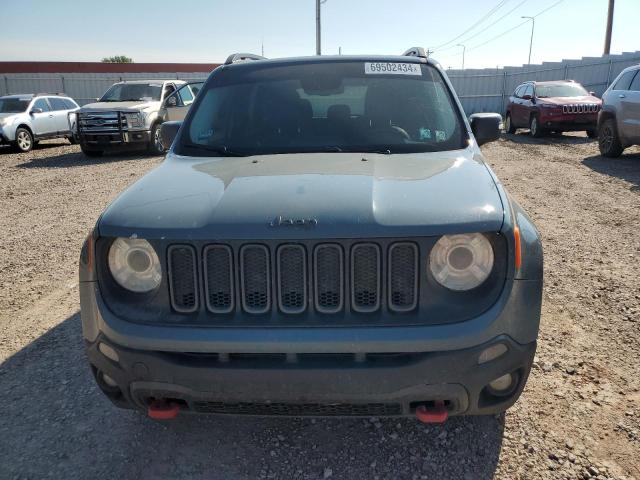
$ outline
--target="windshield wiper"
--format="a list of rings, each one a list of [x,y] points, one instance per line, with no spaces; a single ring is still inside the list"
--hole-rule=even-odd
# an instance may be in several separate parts
[[[349,152],[366,153],[373,153],[384,154],[389,155],[393,153],[390,148],[355,148],[352,150],[348,150]]]
[[[219,154],[220,156],[235,157],[244,157],[249,156],[244,153],[231,150],[227,147],[223,145],[219,146],[211,146],[198,144],[186,143],[182,145],[185,147],[196,149]]]

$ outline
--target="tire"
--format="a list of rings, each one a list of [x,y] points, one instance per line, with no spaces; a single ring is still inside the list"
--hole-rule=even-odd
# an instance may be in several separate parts
[[[14,143],[15,148],[20,152],[24,153],[28,152],[33,148],[35,143],[32,133],[28,129],[20,127],[16,131],[16,139]]]
[[[515,133],[517,129],[513,124],[511,118],[511,116],[508,112],[505,119],[505,132],[509,134],[513,134]]]
[[[624,149],[619,139],[615,121],[614,119],[608,119],[603,122],[598,131],[598,144],[600,152],[604,157],[614,158],[619,157],[622,153]]]
[[[544,131],[539,125],[538,120],[536,115],[531,116],[530,125],[530,135],[535,138],[539,138],[543,137],[545,132]]]
[[[150,141],[148,147],[148,153],[155,156],[164,154],[165,150],[161,142],[160,131],[161,123],[157,123],[153,125],[151,130]]]
[[[588,138],[593,139],[598,138],[598,133],[597,129],[590,129],[586,131]]]
[[[81,146],[81,150],[85,156],[90,157],[99,157],[103,156],[104,152],[101,150],[95,150],[89,149],[82,145]]]

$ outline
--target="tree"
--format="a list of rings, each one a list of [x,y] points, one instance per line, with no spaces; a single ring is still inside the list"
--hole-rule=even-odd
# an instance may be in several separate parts
[[[124,55],[115,55],[117,56],[105,57],[101,60],[104,63],[134,63],[133,59]]]

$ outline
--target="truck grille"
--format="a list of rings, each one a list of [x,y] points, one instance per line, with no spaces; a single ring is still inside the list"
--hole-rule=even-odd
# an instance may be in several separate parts
[[[563,105],[562,110],[564,114],[575,114],[592,113],[596,113],[599,109],[599,105],[595,104],[572,104],[568,105]]]
[[[196,250],[190,246],[178,245],[170,246],[168,252],[168,266],[171,300],[174,310],[184,314],[198,310],[199,292],[197,265],[202,264],[202,306],[212,313],[223,314],[241,310],[250,314],[267,314],[273,310],[293,315],[312,310],[320,314],[336,314],[348,308],[357,313],[374,313],[385,307],[392,312],[408,312],[416,309],[419,302],[419,249],[414,242],[402,241],[381,245],[373,242],[357,243],[346,249],[336,243],[321,243],[314,245],[283,243],[271,248],[261,244],[227,245],[222,244],[208,245],[203,250],[201,262],[196,259]]]
[[[121,112],[115,111],[108,111],[106,112],[86,112],[78,113],[78,125],[79,131],[90,133],[117,133],[123,130],[127,130],[127,126],[126,117]]]

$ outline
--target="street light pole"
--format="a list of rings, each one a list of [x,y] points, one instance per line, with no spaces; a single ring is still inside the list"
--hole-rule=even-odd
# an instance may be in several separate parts
[[[316,55],[321,55],[321,5],[325,3],[328,0],[316,0]]]
[[[455,46],[459,46],[463,48],[462,57],[462,70],[464,70],[465,66],[465,58],[466,46],[462,44],[458,44]]]
[[[532,27],[531,31],[530,44],[528,62],[529,66],[531,63],[531,59],[532,45],[534,33],[535,23],[535,18],[530,16],[523,16],[520,18],[529,19],[532,21]]]

